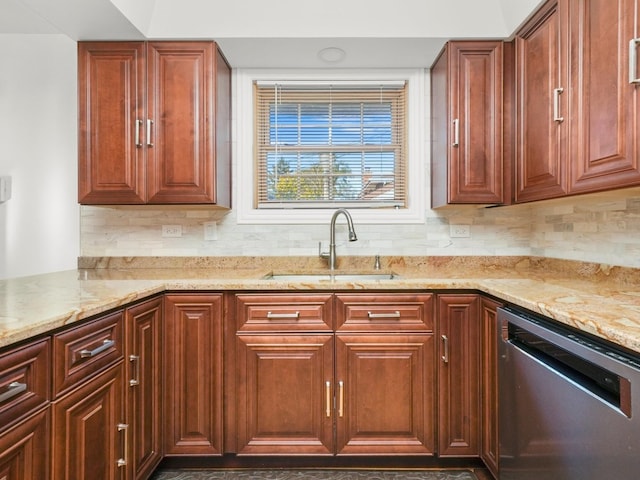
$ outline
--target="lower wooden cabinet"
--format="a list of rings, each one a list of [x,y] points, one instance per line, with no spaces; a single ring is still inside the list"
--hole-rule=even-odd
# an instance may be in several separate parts
[[[10,349],[0,354],[0,480],[38,480],[50,478],[50,417],[51,373],[50,363],[51,345],[50,339],[46,338],[30,342],[25,345]]]
[[[162,373],[162,355],[163,301],[161,296],[127,308],[125,312],[126,362],[128,370],[125,386],[126,392],[127,416],[129,425],[128,460],[128,477],[135,480],[148,478],[163,457],[162,444],[162,393],[161,389]]]
[[[438,431],[438,452],[441,457],[456,456],[480,456],[480,361],[479,294],[439,294],[437,303],[439,348],[438,387],[439,410]]]
[[[480,327],[481,331],[481,425],[481,457],[490,472],[497,478],[498,474],[499,445],[498,428],[498,331],[497,308],[504,304],[485,297],[481,297]]]
[[[127,478],[129,427],[126,416],[124,388],[124,355],[123,326],[124,312],[119,310],[69,328],[53,335],[53,387],[51,451],[53,460],[52,475],[53,480],[91,480],[95,479],[116,480]]]
[[[49,448],[50,443],[49,434],[50,408],[47,406],[18,424],[0,436],[0,477],[4,480],[41,480],[50,478],[50,452]]]
[[[222,367],[223,351],[222,343],[223,323],[223,294],[167,294],[165,300],[164,365],[164,455],[221,455],[223,451],[223,412]]]
[[[25,345],[10,349],[0,355],[0,434],[49,404],[51,392],[51,371],[50,366],[51,344],[50,339],[46,338],[30,342]]]
[[[334,417],[333,398],[335,385],[333,379],[333,360],[334,342],[332,334],[279,335],[269,334],[259,335],[237,335],[236,347],[237,355],[237,397],[236,401],[237,421],[237,453],[241,455],[330,455],[334,452],[333,439],[333,425]]]
[[[336,395],[337,401],[336,424],[337,440],[336,451],[338,455],[433,455],[435,451],[435,394],[434,343],[432,334],[336,334]]]
[[[256,320],[250,331],[246,331],[248,310],[242,307],[250,300],[241,294],[236,297],[236,324],[240,327],[235,335],[236,389],[236,421],[237,439],[233,449],[242,455],[433,455],[435,451],[435,371],[432,325],[432,294],[335,294],[336,318],[330,318],[331,311],[326,309],[316,323],[317,331],[309,331],[308,322],[301,314],[309,303],[331,302],[331,298],[288,294],[250,295],[251,311],[271,313],[272,323],[263,322],[260,332]],[[330,325],[338,325],[336,332]]]
[[[93,480],[148,479],[163,456],[279,455],[348,456],[401,456],[480,457],[495,476],[498,468],[497,407],[497,301],[475,293],[352,292],[336,293],[246,293],[242,294],[176,293],[157,296],[0,354],[0,416],[9,422],[0,425],[0,478],[14,479]],[[11,379],[24,364],[26,389],[14,387]]]
[[[124,423],[125,414],[123,388],[124,363],[121,361],[53,403],[52,438],[53,480],[119,480],[126,477],[128,424]]]

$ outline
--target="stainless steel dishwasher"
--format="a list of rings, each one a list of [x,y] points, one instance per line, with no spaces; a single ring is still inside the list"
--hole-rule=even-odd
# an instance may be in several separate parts
[[[499,480],[615,480],[640,479],[640,362],[636,356],[618,349],[608,343],[563,327],[556,322],[523,310],[506,307],[498,310],[499,334]]]

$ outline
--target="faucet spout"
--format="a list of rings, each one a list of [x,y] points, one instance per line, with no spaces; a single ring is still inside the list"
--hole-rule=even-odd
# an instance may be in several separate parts
[[[336,253],[335,228],[337,218],[340,214],[344,215],[347,221],[348,231],[348,239],[352,242],[357,240],[357,236],[354,227],[352,218],[350,214],[346,209],[340,208],[333,213],[330,224],[330,237],[329,254],[320,254],[324,258],[328,258],[330,270],[335,270],[337,257]]]

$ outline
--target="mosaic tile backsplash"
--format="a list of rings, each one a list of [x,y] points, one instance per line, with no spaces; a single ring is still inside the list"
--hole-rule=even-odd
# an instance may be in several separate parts
[[[427,211],[425,224],[395,225],[356,225],[359,241],[348,243],[344,232],[337,232],[338,255],[419,255],[423,256],[482,255],[530,255],[592,262],[640,268],[640,188],[635,188],[504,207],[488,208],[473,206],[459,206]],[[328,220],[326,225],[253,225],[237,224],[233,209],[229,213],[198,207],[98,207],[82,206],[81,211],[81,256],[285,256],[289,255],[302,256],[317,255],[319,242],[328,243]],[[450,225],[469,225],[470,238],[459,238],[450,236]],[[174,238],[162,236],[162,225],[181,225],[183,236]],[[217,240],[204,240],[204,226],[205,222],[216,222]]]

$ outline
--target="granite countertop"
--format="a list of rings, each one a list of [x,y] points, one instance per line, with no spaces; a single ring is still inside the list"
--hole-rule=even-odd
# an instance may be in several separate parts
[[[319,281],[306,279],[280,281],[264,278],[273,273],[327,272],[326,265],[317,259],[309,257],[110,257],[108,258],[79,258],[79,269],[0,281],[0,348],[71,324],[77,321],[164,291],[205,291],[351,290],[477,290],[531,310],[615,343],[640,354],[640,271],[636,269],[534,257],[391,257],[382,259],[382,272],[395,272],[399,278],[379,280],[361,280]],[[373,273],[371,257],[343,257],[338,266],[340,272]]]

